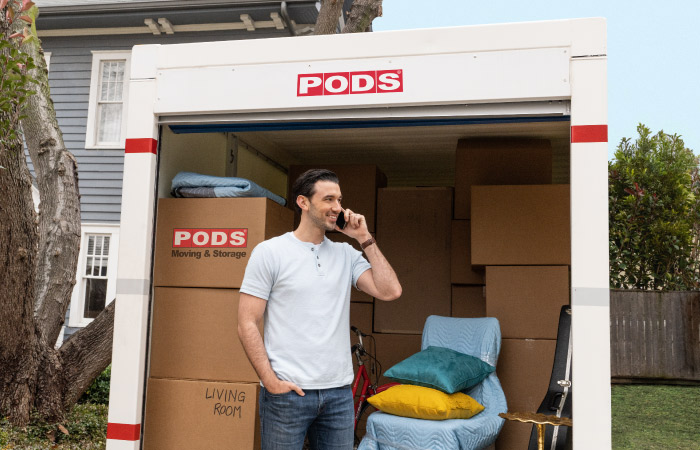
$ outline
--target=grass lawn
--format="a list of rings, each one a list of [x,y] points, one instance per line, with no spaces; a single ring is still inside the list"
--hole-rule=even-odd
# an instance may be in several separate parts
[[[614,450],[667,450],[671,449],[700,450],[700,386],[629,385],[612,385],[612,441]]]
[[[673,449],[700,450],[700,386],[624,385],[612,385],[612,438],[614,450],[668,450]],[[107,420],[107,405],[77,404],[64,425],[70,434],[66,436],[55,427],[42,423],[34,423],[25,430],[14,428],[4,418],[0,418],[0,450],[104,450]]]

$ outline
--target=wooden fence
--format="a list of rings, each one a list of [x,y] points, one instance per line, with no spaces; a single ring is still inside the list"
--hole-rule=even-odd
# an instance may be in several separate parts
[[[659,292],[620,290],[611,290],[610,316],[611,324],[611,374],[613,379],[645,379],[687,381],[700,381],[700,292]]]

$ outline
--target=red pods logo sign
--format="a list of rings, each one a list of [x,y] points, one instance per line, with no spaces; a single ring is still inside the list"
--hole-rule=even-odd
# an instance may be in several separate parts
[[[403,73],[402,69],[392,70],[345,72],[307,74],[299,74],[297,84],[297,96],[322,96],[337,95],[403,92]]]

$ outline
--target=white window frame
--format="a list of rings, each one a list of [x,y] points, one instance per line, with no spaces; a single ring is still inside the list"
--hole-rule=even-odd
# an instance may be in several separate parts
[[[115,224],[82,224],[81,241],[78,264],[76,272],[76,281],[71,298],[68,326],[73,327],[84,327],[91,323],[94,319],[84,317],[84,299],[85,295],[83,282],[83,278],[86,268],[86,254],[89,235],[110,235],[110,252],[108,257],[107,276],[107,283],[105,305],[106,306],[112,302],[116,295],[116,283],[118,259],[119,237],[120,226]]]
[[[112,51],[92,51],[93,56],[91,74],[89,99],[85,149],[125,149],[126,118],[128,107],[128,100],[131,52],[122,50],[114,50]],[[125,60],[125,78],[124,82],[122,120],[120,138],[120,142],[112,144],[101,144],[97,142],[97,106],[99,93],[98,88],[100,81],[100,71],[101,63],[110,60]]]

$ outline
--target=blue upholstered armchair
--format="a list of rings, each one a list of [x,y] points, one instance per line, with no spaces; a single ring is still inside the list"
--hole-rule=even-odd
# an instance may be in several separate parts
[[[369,416],[366,429],[366,434],[357,450],[461,450],[482,449],[491,445],[496,439],[505,421],[497,415],[502,412],[507,412],[506,400],[495,371],[481,383],[465,392],[484,406],[485,410],[470,419],[453,419],[441,421],[425,420],[401,417],[383,413],[378,411]],[[432,346],[446,347],[467,354],[478,357],[492,366],[496,366],[501,344],[501,335],[498,320],[494,318],[458,318],[431,316],[427,319],[422,336],[422,349]]]

